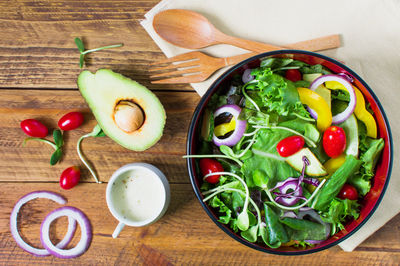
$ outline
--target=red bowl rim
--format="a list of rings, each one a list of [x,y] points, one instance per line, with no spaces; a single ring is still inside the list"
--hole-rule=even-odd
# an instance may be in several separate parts
[[[389,161],[385,183],[378,198],[368,214],[355,228],[340,238],[328,244],[322,246],[318,245],[312,248],[302,250],[288,251],[284,251],[272,249],[253,243],[247,241],[231,231],[227,226],[219,222],[217,217],[209,206],[202,201],[203,197],[199,187],[196,182],[195,171],[195,158],[187,158],[187,166],[190,179],[193,189],[204,210],[217,226],[234,239],[243,244],[254,249],[264,252],[279,255],[303,255],[321,251],[336,245],[348,238],[362,227],[373,214],[382,200],[390,180],[393,161],[393,153],[392,148],[393,146],[391,130],[387,117],[379,100],[372,90],[364,80],[348,67],[334,59],[317,53],[300,50],[278,50],[259,54],[249,58],[237,64],[229,69],[216,80],[213,83],[202,97],[193,114],[188,131],[187,142],[187,154],[192,155],[194,145],[198,141],[194,139],[195,131],[199,122],[201,112],[214,92],[218,90],[219,85],[236,70],[249,63],[265,57],[289,54],[304,54],[310,56],[316,57],[334,64],[345,70],[349,73],[364,86],[371,95],[377,105],[386,127],[386,132],[388,137],[388,141]]]

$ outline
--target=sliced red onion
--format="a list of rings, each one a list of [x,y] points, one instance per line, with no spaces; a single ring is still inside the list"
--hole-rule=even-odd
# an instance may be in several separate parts
[[[348,74],[344,73],[338,73],[336,74],[345,78],[345,79],[351,83],[354,81],[353,77]]]
[[[238,119],[241,112],[241,108],[239,106],[235,105],[224,105],[217,109],[214,113],[214,119],[218,116],[223,113],[228,113],[232,114],[232,115],[235,120],[235,128],[231,135],[229,137],[221,139],[219,138],[214,134],[213,135],[213,141],[216,146],[226,145],[227,146],[234,146],[242,137],[246,129],[247,121],[245,120],[240,120]]]
[[[339,124],[345,121],[354,111],[356,104],[356,97],[354,89],[349,81],[345,78],[341,76],[337,75],[329,74],[331,75],[324,75],[319,77],[313,81],[309,88],[315,92],[316,88],[325,82],[330,81],[336,81],[342,84],[346,89],[349,93],[350,97],[350,101],[346,109],[342,112],[332,117],[332,123],[335,124]],[[308,107],[307,108],[311,115],[314,119],[317,119],[318,117],[317,113],[312,109]]]
[[[88,248],[91,242],[92,236],[92,230],[91,225],[87,217],[83,212],[76,208],[68,206],[57,209],[48,214],[42,223],[41,228],[41,241],[44,247],[53,255],[60,258],[72,258],[77,257],[83,254]],[[77,245],[74,248],[66,250],[57,247],[51,242],[50,237],[50,226],[53,221],[62,216],[66,216],[75,219],[79,223],[81,230],[81,238]]]
[[[319,244],[323,242],[324,241],[326,240],[304,240],[307,242],[311,244]]]
[[[243,84],[244,83],[246,83],[250,81],[254,80],[254,76],[251,75],[252,69],[246,69],[243,74],[242,77]]]
[[[26,203],[34,199],[41,198],[45,198],[56,202],[60,204],[64,204],[68,201],[60,195],[53,192],[47,191],[35,191],[27,194],[18,200],[11,213],[10,218],[10,227],[11,233],[16,242],[21,248],[30,253],[36,256],[46,256],[50,255],[49,251],[45,249],[39,249],[31,246],[24,241],[20,235],[18,229],[18,223],[17,225],[19,211],[22,206]],[[72,239],[76,228],[76,221],[72,218],[69,217],[68,222],[68,228],[67,232],[62,241],[60,241],[57,245],[58,248],[65,248]]]
[[[312,186],[318,187],[320,183],[318,179],[316,178],[314,178],[304,177],[303,182],[309,184],[314,185]]]
[[[302,186],[298,187],[298,182],[297,180],[293,180],[291,181],[287,181],[284,185],[279,188],[280,193],[282,194],[275,198],[275,201],[283,205],[287,206],[291,206],[295,204],[301,199],[302,195]],[[293,190],[293,192],[289,194],[286,192],[289,190]]]

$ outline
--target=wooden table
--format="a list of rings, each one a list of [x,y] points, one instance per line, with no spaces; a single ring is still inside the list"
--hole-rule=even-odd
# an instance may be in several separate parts
[[[359,264],[366,265],[378,264],[383,265],[400,264],[400,214],[351,253],[345,253],[338,246],[315,254],[298,257],[287,257],[265,254],[242,245],[230,238],[213,223],[202,209],[192,190],[184,161],[186,134],[192,113],[200,98],[188,85],[153,85],[149,83],[148,64],[165,57],[138,22],[156,4],[156,0],[142,1],[103,1],[91,0],[55,1],[1,0],[0,5],[0,205],[0,265],[52,264],[115,265],[134,264],[156,265],[171,264],[206,264],[211,265],[234,264],[282,264],[305,265],[314,264],[329,265]],[[86,103],[77,90],[76,79],[80,71],[78,51],[73,41],[75,37],[82,37],[88,49],[123,42],[125,47],[93,53],[87,56],[87,68],[93,71],[99,68],[110,68],[143,84],[155,92],[165,107],[168,117],[164,135],[158,144],[146,151],[140,153],[127,150],[107,138],[86,139],[83,144],[84,153],[96,167],[102,181],[107,181],[115,169],[132,162],[147,162],[158,166],[167,176],[171,185],[172,200],[168,211],[162,219],[153,225],[141,228],[126,227],[117,239],[110,237],[117,223],[106,207],[105,194],[106,183],[96,184],[84,169],[81,184],[68,191],[60,189],[58,182],[62,170],[73,165],[81,165],[75,148],[77,140],[80,136],[89,132],[96,123]],[[68,205],[78,207],[87,214],[93,226],[93,240],[88,251],[80,257],[70,260],[63,260],[52,257],[36,257],[25,252],[17,246],[9,231],[9,215],[18,198],[33,190],[50,190],[64,195],[68,200]],[[86,122],[79,129],[65,133],[65,153],[62,161],[54,166],[48,165],[52,147],[42,143],[30,142],[25,148],[21,145],[25,136],[19,127],[20,121],[29,118],[41,119],[49,128],[56,128],[58,119],[64,114],[73,110],[85,113]],[[39,226],[45,215],[58,206],[46,200],[36,200],[23,208],[20,221],[22,234],[31,244],[40,245]],[[54,231],[55,238],[61,238],[66,220],[60,219]],[[77,243],[81,234],[77,234],[72,244]]]

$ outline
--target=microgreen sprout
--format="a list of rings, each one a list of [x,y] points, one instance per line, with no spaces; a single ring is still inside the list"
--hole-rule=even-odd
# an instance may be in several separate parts
[[[80,63],[80,68],[83,68],[84,63],[85,55],[89,53],[95,52],[100,50],[114,48],[121,47],[124,45],[122,44],[109,45],[107,46],[101,47],[88,50],[85,50],[85,48],[83,42],[79,37],[75,38],[75,42],[77,46],[80,53],[80,58],[79,65]]]
[[[98,178],[95,172],[86,160],[83,155],[81,149],[81,144],[82,140],[88,137],[100,137],[105,136],[105,135],[100,126],[98,124],[93,128],[92,132],[87,134],[80,137],[77,143],[77,149],[78,155],[81,160],[83,163],[88,169],[94,178],[97,184],[98,183],[102,183]]]
[[[62,130],[56,129],[53,132],[53,136],[54,142],[52,142],[48,140],[43,138],[29,137],[25,138],[22,145],[25,146],[27,142],[33,140],[46,143],[53,147],[55,151],[52,155],[50,159],[50,165],[54,165],[61,159],[62,155],[63,137],[61,131]]]

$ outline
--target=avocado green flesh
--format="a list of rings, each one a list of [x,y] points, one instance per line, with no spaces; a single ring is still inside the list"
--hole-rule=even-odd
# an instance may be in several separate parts
[[[80,92],[85,99],[93,113],[98,123],[106,135],[125,148],[137,151],[142,151],[152,146],[161,138],[166,118],[165,110],[157,97],[150,90],[136,82],[122,75],[107,69],[100,69],[94,74],[89,71],[84,71],[80,73],[77,81]],[[117,126],[114,120],[114,113],[115,107],[121,100],[126,100],[131,101],[139,106],[145,112],[145,119],[143,125],[136,131],[129,133],[124,131]]]

